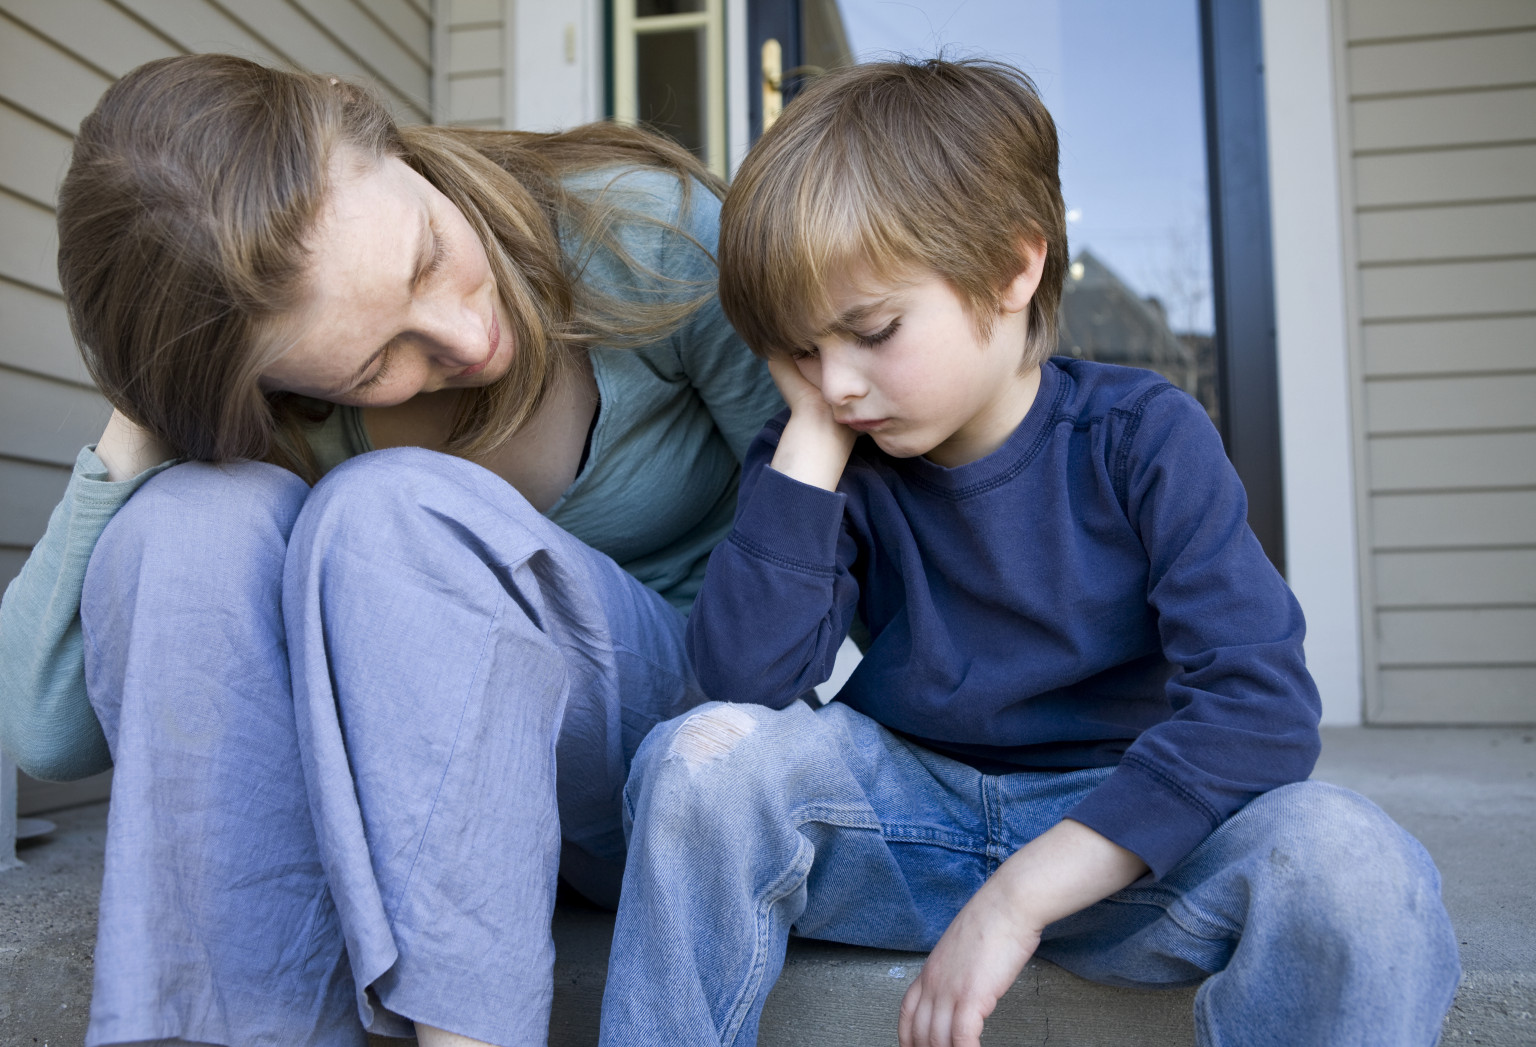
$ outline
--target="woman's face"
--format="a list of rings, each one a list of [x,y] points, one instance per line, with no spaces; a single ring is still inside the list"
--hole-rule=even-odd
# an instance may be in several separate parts
[[[438,190],[398,158],[376,161],[342,148],[330,166],[331,193],[307,244],[310,254],[305,302],[281,325],[292,346],[262,373],[263,389],[297,393],[343,404],[374,407],[398,404],[424,392],[486,385],[505,375],[516,348],[483,246],[462,213]]]

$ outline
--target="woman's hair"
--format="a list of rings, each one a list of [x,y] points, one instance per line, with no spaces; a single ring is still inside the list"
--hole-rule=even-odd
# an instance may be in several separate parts
[[[616,236],[617,222],[662,222],[621,207],[622,194],[568,192],[564,179],[577,172],[649,167],[674,173],[681,185],[680,222],[693,179],[719,194],[723,187],[682,147],[635,129],[600,123],[553,135],[398,125],[373,94],[336,78],[271,69],[234,56],[207,54],[158,60],[139,67],[113,85],[82,124],[58,199],[59,272],[72,328],[93,378],[112,405],[184,456],[204,460],[251,458],[277,460],[313,480],[317,469],[299,432],[327,410],[304,398],[260,390],[259,376],[287,347],[279,321],[302,303],[308,266],[306,242],[321,214],[335,152],[346,147],[374,160],[397,156],[431,182],[462,211],[484,245],[518,348],[506,377],[464,395],[447,449],[468,455],[497,445],[533,413],[574,347],[588,344],[637,345],[673,330],[714,291],[648,273],[653,294],[606,294],[580,280],[593,251],[605,248],[635,267]],[[561,239],[585,246],[581,257],[566,257]]]
[[[1007,285],[1022,269],[1021,240],[1045,242],[1043,274],[1032,299],[1022,368],[1039,363],[1055,350],[1058,310],[1067,264],[1067,241],[1055,126],[1029,77],[1009,66],[982,60],[875,62],[844,68],[815,79],[753,148],[737,174],[723,210],[719,245],[721,305],[743,339],[761,356],[803,348],[832,316],[831,288],[849,273],[880,281],[903,279],[917,268],[943,277],[965,299],[980,333],[990,331]]]

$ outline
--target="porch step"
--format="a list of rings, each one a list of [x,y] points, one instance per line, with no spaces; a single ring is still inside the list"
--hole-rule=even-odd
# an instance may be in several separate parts
[[[791,941],[783,973],[765,1005],[759,1040],[760,1047],[892,1047],[896,1042],[896,1017],[904,991],[922,967],[926,954],[888,951],[799,940]],[[1192,1017],[1193,988],[1165,992],[1113,989],[1086,982],[1046,962],[1034,960],[986,1023],[985,1043],[1007,1045],[1062,1044],[1080,1047],[1189,1047],[1194,1041]],[[549,1047],[590,1047],[597,1042],[598,1017],[613,921],[607,913],[566,908],[556,913],[555,930],[557,956],[555,993]]]
[[[1445,900],[1461,941],[1464,979],[1442,1040],[1445,1047],[1531,1047],[1536,1041],[1536,817],[1536,729],[1326,729],[1318,776],[1367,794],[1426,845],[1442,871]],[[0,874],[0,1045],[78,1045],[83,1041],[92,976],[91,959],[106,819],[104,803],[49,814],[59,829],[20,850],[25,867]],[[923,956],[796,941],[764,1015],[762,1047],[891,1047],[900,998]],[[1192,1044],[1191,991],[1143,992],[1094,986],[1038,960],[1029,966],[989,1023],[985,1043],[1010,1047],[1048,1043],[1082,1047]],[[556,1000],[549,1047],[593,1047],[612,917],[566,907],[557,913]]]

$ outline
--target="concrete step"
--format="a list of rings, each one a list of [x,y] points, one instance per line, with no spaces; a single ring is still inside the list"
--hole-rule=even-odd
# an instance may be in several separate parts
[[[1318,776],[1367,794],[1425,844],[1442,870],[1445,900],[1461,939],[1465,977],[1443,1035],[1443,1044],[1530,1047],[1536,1043],[1536,749],[1536,731],[1515,729],[1353,729],[1326,731]],[[0,1045],[71,1047],[83,1041],[91,983],[91,960],[105,826],[105,804],[50,813],[58,831],[19,850],[25,867],[0,874]],[[895,1017],[901,996],[924,956],[796,941],[764,1014],[762,1047],[888,1047],[895,1042]],[[1084,1047],[1192,1044],[1191,991],[1145,992],[1094,986],[1039,960],[1030,965],[989,1022],[985,1043],[1000,1045],[1065,1044]],[[589,1047],[594,1044],[612,917],[593,910],[565,907],[557,913],[556,1001],[549,1047]],[[379,1047],[403,1042],[379,1039]]]

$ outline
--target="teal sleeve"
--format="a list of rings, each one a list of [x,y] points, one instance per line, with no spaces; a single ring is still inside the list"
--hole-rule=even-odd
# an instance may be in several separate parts
[[[750,351],[726,318],[717,296],[712,296],[674,337],[683,368],[739,463],[743,461],[751,443],[766,422],[784,406],[764,361]],[[688,280],[717,282],[718,274],[714,254],[717,248],[721,202],[711,193],[695,185],[681,225],[698,244],[674,236],[662,269]]]
[[[0,601],[0,745],[28,775],[51,780],[74,780],[102,771],[112,764],[106,742],[88,699],[85,683],[80,605],[86,571],[96,543],[114,514],[145,480],[176,462],[165,462],[121,483],[108,480],[106,467],[90,446],[81,450],[63,498],[52,514],[45,532]]]

